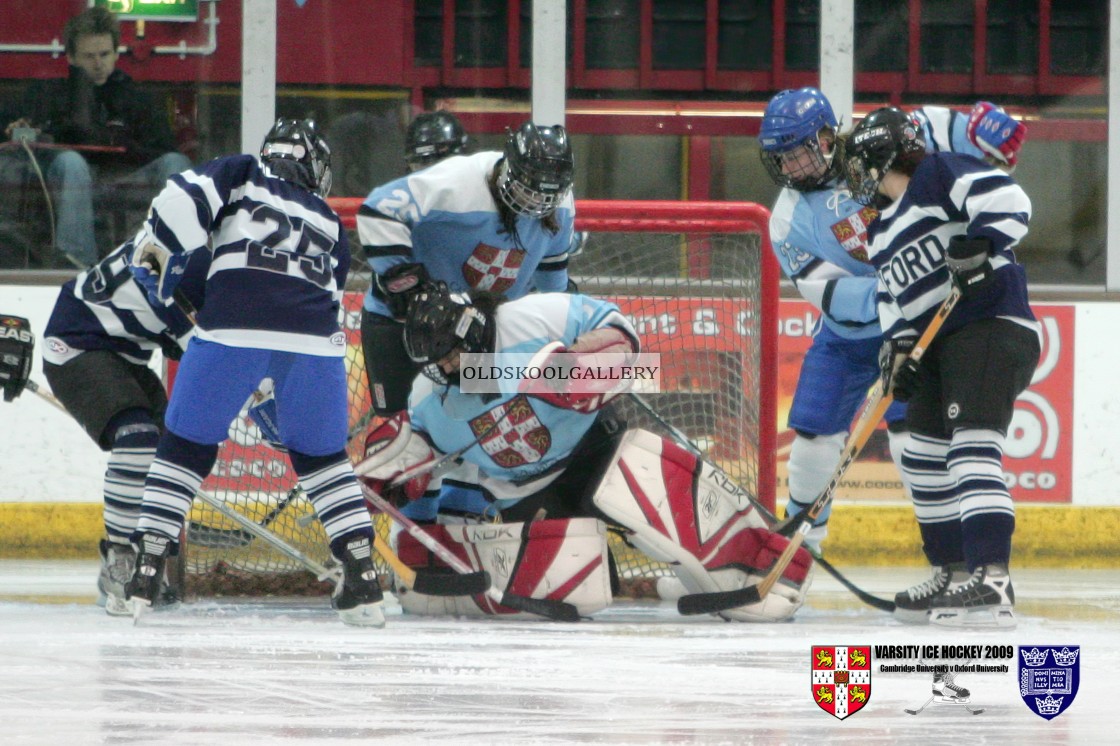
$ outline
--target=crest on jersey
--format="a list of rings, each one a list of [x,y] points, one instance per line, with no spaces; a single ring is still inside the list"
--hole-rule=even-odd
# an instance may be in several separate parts
[[[811,651],[811,691],[814,702],[824,711],[842,720],[863,708],[871,698],[871,646],[812,646]]]
[[[471,288],[499,293],[503,293],[513,286],[525,258],[526,252],[514,249],[501,249],[480,242],[464,264],[462,270],[464,278]]]
[[[874,207],[866,206],[833,224],[831,229],[836,239],[843,249],[853,258],[864,263],[868,263],[867,244],[867,229],[870,223],[878,216],[878,212]]]
[[[1074,645],[1053,646],[1033,645],[1021,645],[1018,649],[1018,667],[1020,695],[1027,706],[1041,717],[1051,720],[1064,712],[1072,703],[1079,689],[1080,646]]]
[[[551,445],[551,434],[537,417],[525,395],[518,395],[507,402],[471,420],[469,424],[473,433],[481,437],[479,445],[495,463],[504,468],[512,468],[541,460]]]

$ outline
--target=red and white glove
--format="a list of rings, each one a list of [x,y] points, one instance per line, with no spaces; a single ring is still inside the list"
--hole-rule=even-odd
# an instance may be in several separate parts
[[[392,501],[415,500],[423,496],[433,476],[429,470],[396,487],[391,484],[400,477],[435,460],[436,454],[426,440],[412,430],[407,412],[401,412],[383,421],[370,432],[365,441],[365,458],[355,466],[355,473],[374,491]]]
[[[633,340],[624,332],[614,327],[606,327],[583,336],[569,348],[558,342],[553,342],[541,349],[529,364],[530,369],[550,370],[553,377],[532,378],[524,380],[519,388],[520,392],[539,398],[553,406],[583,413],[593,413],[630,388],[634,380],[621,378],[623,367],[620,360],[629,360],[635,352]]]
[[[967,129],[968,140],[998,162],[1012,167],[1016,166],[1018,155],[1026,136],[1027,127],[1009,115],[1000,107],[984,100],[975,104],[970,114]]]

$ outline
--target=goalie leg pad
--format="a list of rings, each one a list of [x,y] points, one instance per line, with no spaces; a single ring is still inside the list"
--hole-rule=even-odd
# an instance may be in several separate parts
[[[471,566],[472,570],[487,570],[497,588],[531,598],[565,601],[576,606],[582,616],[587,616],[606,608],[611,602],[606,530],[602,522],[592,517],[534,521],[530,523],[429,525],[425,530]],[[485,595],[470,597],[436,597],[409,591],[396,579],[393,585],[403,608],[408,613],[430,615],[530,617],[497,604]],[[398,554],[405,563],[415,569],[446,567],[410,534],[403,532],[398,535]]]
[[[596,508],[629,531],[630,542],[653,558],[669,562],[689,593],[710,592],[742,587],[763,574],[788,541],[769,532],[745,492],[715,469],[676,444],[644,430],[630,430],[621,438],[613,461],[592,499]],[[756,604],[726,612],[726,617],[744,621],[777,621],[790,618],[803,601],[812,557],[801,548],[770,596]]]

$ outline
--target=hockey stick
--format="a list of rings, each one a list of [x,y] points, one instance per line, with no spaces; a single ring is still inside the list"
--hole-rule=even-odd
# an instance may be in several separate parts
[[[196,495],[215,510],[241,526],[247,532],[267,542],[283,554],[300,563],[314,574],[320,580],[336,580],[341,577],[341,569],[336,565],[328,568],[286,542],[273,532],[259,525],[230,507],[223,501],[203,491],[199,490]]]
[[[629,397],[653,419],[670,433],[679,445],[685,448],[701,459],[722,479],[734,484],[735,480],[713,464],[703,459],[703,455],[698,446],[690,441],[684,433],[667,421],[641,396],[634,392],[629,392]],[[822,556],[818,550],[806,547],[816,562],[842,585],[863,602],[882,611],[893,613],[897,607],[893,601],[877,597],[858,587]],[[776,528],[780,524],[777,518],[764,506],[747,493],[748,498],[753,506],[762,515],[772,532],[780,533]]]
[[[390,503],[365,484],[360,482],[367,500],[381,511],[386,513],[414,538],[435,554],[461,577],[473,573],[468,565]],[[580,620],[579,613],[575,606],[566,602],[547,599],[536,599],[514,594],[500,590],[491,583],[483,592],[490,599],[503,606],[517,610],[543,616],[555,621],[576,622]]]
[[[911,715],[917,715],[922,711],[933,701],[934,697],[931,695],[924,704],[914,709],[909,708],[905,708],[904,712]]]
[[[814,521],[829,504],[841,479],[866,443],[891,402],[893,397],[876,384],[878,399],[875,403],[876,391],[872,394],[846,447],[840,462],[825,489],[803,514],[797,530],[764,579],[757,584],[735,590],[707,593],[689,594],[678,599],[678,611],[685,615],[715,613],[740,606],[756,603],[766,596],[782,575],[811,528]],[[940,307],[909,354],[909,359],[918,364],[961,296],[959,288],[954,284]]]
[[[51,405],[68,415],[70,414],[63,404],[51,393],[41,388],[39,384],[33,380],[28,379],[24,387],[29,390]]]

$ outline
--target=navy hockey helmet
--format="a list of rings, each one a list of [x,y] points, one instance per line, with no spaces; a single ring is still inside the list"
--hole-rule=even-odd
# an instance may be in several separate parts
[[[498,192],[503,203],[517,214],[540,218],[551,215],[571,190],[574,174],[574,160],[570,143],[565,129],[562,125],[542,126],[527,122],[508,134],[497,182]]]
[[[818,88],[806,87],[800,89],[781,91],[772,98],[766,107],[759,135],[761,159],[769,175],[777,185],[802,191],[809,191],[821,188],[838,176],[839,161],[834,158],[836,151],[835,145],[838,122],[830,103]]]
[[[848,137],[845,147],[845,168],[848,187],[854,199],[860,203],[870,205],[877,201],[878,187],[886,173],[893,168],[906,168],[920,160],[925,154],[925,144],[918,122],[910,115],[895,107],[885,107],[873,111],[856,126]]]
[[[446,111],[420,113],[408,126],[405,141],[405,159],[410,170],[414,171],[431,165],[447,157],[465,153],[468,145],[468,135],[460,121],[454,114]]]
[[[486,314],[474,307],[467,297],[451,293],[444,282],[436,282],[415,297],[410,304],[403,337],[405,350],[412,361],[423,366],[423,373],[434,382],[445,385],[449,382],[448,376],[437,363],[456,350],[463,352],[488,352],[492,336],[492,325]]]
[[[276,176],[296,183],[318,194],[324,198],[329,194],[332,180],[330,148],[319,133],[313,120],[300,120],[279,118],[264,139],[260,155],[261,159]]]

